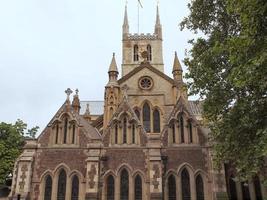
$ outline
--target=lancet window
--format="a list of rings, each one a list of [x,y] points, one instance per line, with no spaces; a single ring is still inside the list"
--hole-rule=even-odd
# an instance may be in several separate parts
[[[134,145],[135,141],[135,124],[132,124],[132,142]]]
[[[75,175],[72,180],[72,185],[71,196],[71,200],[78,200],[79,198],[79,180],[77,176],[78,175]]]
[[[151,45],[147,45],[147,53],[148,57],[147,55],[147,60],[150,61],[152,60],[152,50]]]
[[[184,120],[182,114],[179,119],[180,134],[181,142],[182,143],[184,143],[185,142],[184,137]]]
[[[115,192],[114,179],[112,175],[110,175],[109,177],[108,175],[107,182],[107,199],[110,200],[114,200],[115,198]]]
[[[58,200],[65,200],[66,192],[66,174],[65,170],[62,169],[59,174],[58,181],[57,199]]]
[[[135,179],[135,186],[134,184],[135,190],[135,200],[142,200],[142,180],[140,176],[141,175],[137,175]]]
[[[134,45],[134,59],[133,57],[134,61],[138,61],[139,60],[138,49],[138,45]]]
[[[160,114],[158,110],[159,109],[155,109],[153,112],[153,132],[156,133],[160,133]]]
[[[52,192],[52,179],[50,175],[49,174],[46,178],[45,184],[44,199],[45,200],[51,200]]]
[[[128,200],[129,198],[129,176],[127,170],[123,169],[121,173],[120,184],[120,200]]]
[[[193,143],[193,130],[192,123],[189,119],[188,123],[189,135],[189,143]]]
[[[203,180],[201,176],[202,175],[198,175],[196,178],[196,190],[197,200],[204,200],[204,185]]]
[[[182,192],[182,199],[185,200],[189,200],[191,199],[190,188],[190,179],[189,174],[187,170],[188,169],[183,169],[182,174],[181,172]]]
[[[67,139],[68,127],[68,119],[66,116],[64,123],[64,129],[63,142],[65,145],[67,143]]]
[[[128,118],[124,117],[123,122],[123,143],[126,144],[127,142],[127,119]]]
[[[172,175],[170,175],[168,179],[168,200],[176,200],[176,181],[174,176]]]
[[[150,117],[151,119],[150,114],[150,105],[149,107],[148,103],[145,103],[143,107],[143,122],[144,130],[145,128],[146,132],[150,132],[151,128],[150,130]]]

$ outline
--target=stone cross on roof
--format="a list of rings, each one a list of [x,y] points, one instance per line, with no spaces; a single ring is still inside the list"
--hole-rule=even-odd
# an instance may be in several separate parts
[[[68,87],[66,91],[65,89],[65,93],[67,94],[67,100],[69,100],[69,98],[73,91],[69,88]]]

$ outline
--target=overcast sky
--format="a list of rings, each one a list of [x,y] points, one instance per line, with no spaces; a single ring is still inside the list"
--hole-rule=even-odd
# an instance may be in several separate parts
[[[64,92],[66,88],[80,89],[80,100],[103,100],[104,87],[108,79],[107,71],[112,57],[112,52],[116,53],[117,65],[121,65],[121,42],[122,28],[125,0],[0,0],[0,121],[14,123],[18,118],[24,121],[31,127],[37,125],[41,127],[39,133],[44,128],[65,100],[66,96]],[[165,73],[170,76],[173,62],[174,51],[177,51],[180,61],[185,57],[185,49],[190,47],[186,42],[194,36],[187,31],[181,32],[178,24],[189,12],[187,8],[188,0],[161,0],[159,4],[164,41],[163,45]],[[143,0],[143,7],[140,11],[140,32],[153,33],[154,29],[157,0]],[[128,14],[131,33],[137,32],[137,0],[128,0]]]

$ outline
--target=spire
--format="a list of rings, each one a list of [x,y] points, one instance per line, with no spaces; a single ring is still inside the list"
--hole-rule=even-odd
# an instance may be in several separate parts
[[[115,57],[115,53],[113,53],[112,61],[111,62],[108,73],[109,75],[109,82],[114,81],[116,81],[118,76],[118,71],[116,62]]]
[[[129,27],[128,20],[127,7],[127,3],[125,6],[124,20],[123,27],[123,38],[125,38],[129,33]]]
[[[89,123],[91,119],[90,109],[89,108],[89,103],[86,104],[86,109],[84,114],[83,116]]]
[[[177,55],[177,53],[175,50],[175,55],[174,59],[173,70],[172,69],[173,76],[175,80],[182,81],[182,73],[183,71]]]
[[[155,29],[154,34],[156,34],[160,40],[161,38],[162,40],[162,27],[160,21],[159,9],[159,5],[157,5],[156,18]]]
[[[72,106],[75,112],[79,114],[81,106],[80,105],[79,94],[78,96],[79,90],[77,89],[74,91],[76,92],[74,96],[73,97]]]

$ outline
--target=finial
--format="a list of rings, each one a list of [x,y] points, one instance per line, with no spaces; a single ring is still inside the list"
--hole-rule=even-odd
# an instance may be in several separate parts
[[[88,104],[87,102],[86,107],[85,115],[90,115],[89,102]]]
[[[182,71],[182,68],[177,55],[177,53],[175,50],[175,54],[173,68],[173,72],[176,71]]]
[[[115,57],[115,53],[113,52],[112,60],[110,65],[109,72],[114,72],[118,73],[118,71],[116,62]]]
[[[77,88],[75,91],[76,95],[78,95],[79,91]]]
[[[65,92],[67,95],[67,100],[69,100],[69,96],[71,95],[73,91],[69,88],[68,87],[65,91]]]

